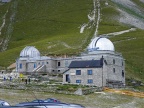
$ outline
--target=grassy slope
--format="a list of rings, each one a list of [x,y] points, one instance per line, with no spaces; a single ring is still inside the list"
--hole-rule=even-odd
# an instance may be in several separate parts
[[[88,23],[87,15],[93,7],[92,0],[78,0],[80,1],[74,0],[43,0],[43,3],[39,0],[16,0],[18,3],[17,12],[14,27],[14,31],[13,31],[11,40],[8,47],[8,50],[0,54],[0,66],[7,66],[13,62],[18,57],[20,52],[25,46],[30,45],[36,46],[40,51],[42,55],[55,54],[77,54],[82,51],[87,45],[90,41],[90,39],[93,35],[93,30],[87,30],[82,34],[79,33],[80,27],[83,23]],[[137,30],[137,31],[124,34],[111,38],[112,41],[115,42],[116,51],[121,52],[126,60],[126,69],[127,77],[132,77],[143,80],[144,72],[143,74],[144,69],[143,60],[144,58],[143,53],[143,30]],[[101,20],[99,28],[99,34],[104,34],[124,30],[131,28],[120,23],[116,20],[119,16],[119,12],[115,10],[116,5],[109,1],[109,5],[105,7],[105,0],[101,1]],[[131,40],[126,40],[131,38],[135,38]],[[68,45],[70,47],[66,47],[64,44]],[[120,40],[122,42],[116,42]]]
[[[25,0],[23,1],[19,1],[19,5],[18,10],[16,22],[14,26],[14,30],[11,42],[10,41],[9,49],[19,46],[26,44],[30,44],[33,42],[35,45],[35,42],[41,44],[39,43],[44,43],[45,40],[45,46],[44,44],[43,47],[39,47],[42,51],[44,46],[47,47],[47,42],[49,42],[49,39],[53,39],[51,41],[59,40],[60,41],[58,38],[65,38],[66,37],[70,39],[67,43],[72,43],[69,41],[73,40],[74,44],[75,45],[79,46],[80,44],[81,43],[77,44],[79,42],[75,42],[75,37],[77,41],[78,40],[82,38],[83,34],[79,34],[79,29],[78,27],[85,22],[87,22],[87,18],[86,16],[91,8],[92,6],[91,0],[82,0],[78,2],[77,1],[77,0],[70,1],[64,0],[44,0],[42,3],[40,0],[34,1],[36,0],[31,0],[29,1]]]
[[[14,1],[18,3],[16,15],[15,22],[13,26],[14,28],[11,39],[9,43],[8,50],[2,53],[0,53],[0,65],[3,66],[7,66],[13,62],[18,57],[20,52],[25,46],[30,45],[36,46],[41,52],[43,55],[52,54],[61,54],[70,53],[68,54],[79,53],[86,45],[91,40],[89,39],[93,36],[91,34],[92,30],[86,30],[84,34],[80,34],[80,25],[81,25],[88,22],[87,15],[92,8],[93,4],[92,0],[79,0],[81,1],[74,0],[70,1],[64,0],[43,0],[43,3],[39,0],[35,1],[36,0],[28,0],[30,1],[25,0],[21,1],[22,0],[16,0]],[[64,44],[68,45],[71,48],[67,48]],[[11,4],[15,3],[13,1]]]
[[[0,28],[3,23],[3,19],[5,14],[9,7],[9,4],[4,4],[0,3]],[[3,38],[3,35],[0,35],[0,42]],[[1,32],[2,32],[2,31],[1,30]]]
[[[112,40],[114,42],[116,51],[121,52],[124,57],[126,60],[126,77],[129,78],[135,78],[139,80],[144,81],[144,66],[143,62],[144,58],[144,47],[143,49],[144,43],[144,35],[143,37],[144,31],[142,30],[138,30],[138,29],[135,31],[127,33],[117,36],[110,38],[110,40]],[[115,10],[115,6],[118,6],[110,2],[108,3],[111,5],[107,6],[103,5],[102,11],[103,15],[102,16],[102,20],[100,24],[99,33],[100,34],[104,34],[113,32],[117,32],[118,31],[130,29],[130,26],[123,25],[118,23],[116,19],[117,18],[119,17],[119,12]],[[104,2],[100,2],[103,4],[104,4]],[[133,12],[131,11],[131,13],[135,13]]]

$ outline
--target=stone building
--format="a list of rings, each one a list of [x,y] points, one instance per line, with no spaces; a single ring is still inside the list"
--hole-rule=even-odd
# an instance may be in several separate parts
[[[68,67],[72,60],[76,60],[75,59],[74,57],[68,58],[61,58],[53,57],[41,56],[40,53],[35,47],[31,46],[28,46],[26,47],[21,51],[20,56],[16,61],[16,71],[20,73],[29,74],[35,74],[33,73],[44,74],[50,73],[57,74],[62,73],[68,69]]]
[[[81,60],[79,61],[72,61],[70,65],[69,66],[69,70],[65,71],[63,75],[63,82],[65,83],[69,83],[87,85],[91,85],[100,87],[102,86],[123,87],[125,84],[125,63],[124,59],[120,53],[115,52],[113,43],[109,40],[106,38],[100,37],[96,37],[90,44],[87,49],[88,51],[87,53],[83,53],[81,56]]]
[[[21,73],[30,74],[36,73],[41,74],[46,73],[63,74],[63,83],[81,84],[84,85],[92,85],[101,87],[102,86],[123,86],[125,83],[125,63],[124,59],[120,53],[115,52],[114,46],[112,42],[108,39],[103,37],[95,37],[89,45],[86,51],[79,56],[71,57],[53,57],[41,56],[39,51],[34,47],[32,46],[28,46],[23,49],[20,54],[20,56],[16,61],[16,68],[17,72]]]

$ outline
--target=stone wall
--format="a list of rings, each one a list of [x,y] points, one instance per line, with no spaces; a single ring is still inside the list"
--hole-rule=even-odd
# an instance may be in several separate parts
[[[102,68],[79,68],[75,69],[71,69],[67,72],[64,74],[63,79],[64,83],[66,83],[66,76],[64,75],[69,74],[70,76],[70,83],[75,84],[76,84],[76,80],[81,80],[81,84],[83,85],[94,85],[100,87],[102,86]],[[81,70],[81,75],[76,75],[76,70]],[[88,75],[87,72],[88,70],[92,70],[92,75]],[[88,79],[92,79],[93,81],[93,83],[90,83],[88,84]],[[106,79],[105,77],[104,79]]]

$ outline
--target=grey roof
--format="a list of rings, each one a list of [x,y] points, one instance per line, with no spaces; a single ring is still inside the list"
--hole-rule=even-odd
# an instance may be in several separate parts
[[[101,60],[87,60],[83,61],[72,61],[70,65],[69,64],[69,68],[101,68],[103,66],[103,62],[102,64]]]

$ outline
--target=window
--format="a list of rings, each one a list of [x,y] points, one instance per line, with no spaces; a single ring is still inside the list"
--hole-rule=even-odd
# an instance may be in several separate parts
[[[42,62],[42,65],[44,65],[44,62]]]
[[[76,75],[81,75],[81,70],[76,70]]]
[[[46,63],[49,64],[49,62]]]
[[[113,73],[115,73],[115,68],[113,68]]]
[[[88,84],[94,83],[93,82],[93,80],[92,79],[88,79]]]
[[[76,83],[81,83],[81,80],[76,80]]]
[[[87,73],[88,71],[88,75],[92,75],[92,70],[88,70]]]
[[[65,66],[68,67],[68,61],[66,59],[65,64]]]
[[[36,68],[36,63],[34,63],[34,68]]]
[[[122,70],[122,77],[124,77],[124,70]]]
[[[60,66],[60,62],[58,62],[58,66]]]
[[[115,64],[115,59],[113,59],[113,64]]]
[[[60,70],[57,71],[60,72]]]
[[[20,63],[20,69],[22,69],[22,63]]]
[[[122,67],[123,65],[123,60],[122,62]]]

